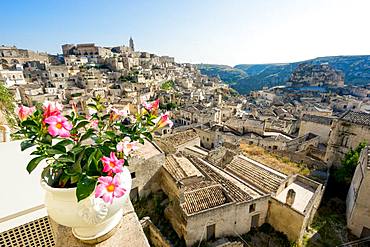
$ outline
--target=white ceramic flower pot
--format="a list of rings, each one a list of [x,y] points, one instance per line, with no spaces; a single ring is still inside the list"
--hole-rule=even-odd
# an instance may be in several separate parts
[[[52,188],[43,181],[40,183],[46,192],[45,197],[45,204],[49,216],[57,223],[72,228],[72,231],[75,237],[82,240],[92,240],[100,237],[108,233],[117,225],[118,225],[123,216],[123,205],[128,199],[131,188],[132,182],[129,170],[125,166],[121,175],[121,182],[126,191],[126,192],[121,198],[114,198],[112,204],[106,203],[100,198],[95,198],[94,193],[93,193],[87,198],[77,203],[76,192],[76,188],[69,188],[65,189],[61,188]]]

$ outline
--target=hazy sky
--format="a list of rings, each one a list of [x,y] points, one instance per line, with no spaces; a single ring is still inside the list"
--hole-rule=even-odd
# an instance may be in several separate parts
[[[318,56],[370,54],[370,0],[221,0],[149,0],[145,1],[81,0],[22,0],[7,0],[1,2],[0,44],[10,45],[54,53],[61,53],[61,45],[65,43],[74,43],[93,42],[99,45],[113,46],[127,43],[131,35],[138,50],[173,56],[180,62],[229,64],[251,63],[288,62],[313,58]]]

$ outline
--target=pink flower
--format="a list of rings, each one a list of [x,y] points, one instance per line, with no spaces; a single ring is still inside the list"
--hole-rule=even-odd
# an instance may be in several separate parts
[[[17,109],[17,113],[20,120],[23,121],[25,120],[36,111],[36,108],[34,107],[27,107],[22,105]]]
[[[123,167],[124,161],[123,159],[118,159],[113,151],[112,153],[111,151],[110,156],[111,157],[107,157],[105,156],[101,158],[102,161],[104,166],[103,171],[103,172],[107,172],[111,171],[115,173],[119,173],[123,171]]]
[[[90,120],[91,127],[95,129],[97,129],[98,128],[99,120]]]
[[[47,100],[43,103],[44,117],[45,118],[47,118],[51,116],[56,116],[60,115],[60,114],[63,109],[63,105],[57,102],[52,102]]]
[[[156,123],[156,128],[161,128],[166,126],[167,125],[171,128],[173,126],[173,122],[169,119],[169,114],[168,112],[164,114],[163,114],[159,117],[152,121],[155,123]]]
[[[122,117],[126,117],[128,115],[128,111],[124,109],[125,110],[119,110],[115,108],[112,108],[111,115],[111,120],[115,121],[116,120]]]
[[[132,152],[138,149],[138,145],[137,147],[138,142],[136,141],[130,142],[130,138],[124,139],[124,140],[118,143],[116,147],[118,152],[123,152],[126,158],[131,152]]]
[[[88,114],[91,116],[95,114],[96,112],[97,114],[97,110],[90,108],[88,108]]]
[[[142,104],[145,109],[150,112],[153,111],[154,113],[157,109],[158,111],[159,105],[159,99],[156,100],[150,103],[146,102],[143,102]]]
[[[68,122],[66,118],[60,115],[56,116],[51,116],[45,119],[45,123],[49,124],[48,130],[49,134],[53,136],[54,137],[58,136],[63,137],[70,137],[70,132],[69,132],[72,128],[73,127],[71,123]]]
[[[112,203],[114,198],[118,198],[123,196],[127,190],[122,187],[122,186],[119,175],[115,175],[114,177],[108,176],[102,176],[97,179],[99,183],[96,188],[95,193],[95,199],[101,197],[105,203]]]

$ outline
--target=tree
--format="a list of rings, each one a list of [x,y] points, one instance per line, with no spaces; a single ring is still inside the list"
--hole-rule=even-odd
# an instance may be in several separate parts
[[[346,183],[344,184],[348,185],[351,183],[356,167],[357,166],[361,151],[366,146],[366,142],[361,142],[353,151],[352,147],[341,162],[341,167],[336,170],[334,174],[335,180],[340,183]]]
[[[171,90],[174,86],[174,82],[171,80],[165,82],[161,85],[161,89],[166,90],[166,91]]]
[[[0,110],[5,116],[8,124],[12,126],[15,124],[14,114],[15,110],[15,107],[13,95],[11,93],[5,86],[1,80],[0,83]]]

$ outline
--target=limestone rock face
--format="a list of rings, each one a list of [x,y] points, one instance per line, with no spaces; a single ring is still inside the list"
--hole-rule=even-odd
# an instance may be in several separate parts
[[[333,86],[340,87],[344,86],[344,74],[340,71],[333,69],[330,65],[326,64],[319,64],[321,65],[302,63],[304,64],[300,64],[292,74],[289,80],[292,86]]]

